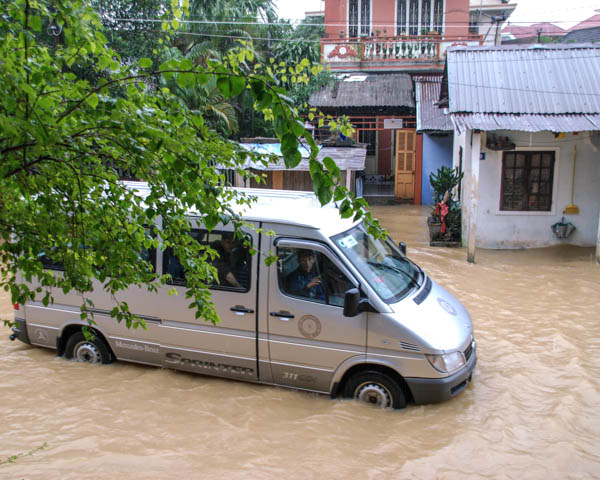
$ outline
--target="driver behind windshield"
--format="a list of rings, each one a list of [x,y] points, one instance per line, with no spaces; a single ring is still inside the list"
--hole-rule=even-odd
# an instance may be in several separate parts
[[[293,295],[311,298],[325,301],[325,295],[321,283],[321,279],[317,272],[316,258],[311,250],[301,249],[297,253],[297,257],[299,266],[288,276],[287,281],[286,290]]]

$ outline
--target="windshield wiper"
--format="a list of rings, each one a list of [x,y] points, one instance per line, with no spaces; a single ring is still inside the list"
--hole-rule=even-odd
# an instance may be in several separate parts
[[[380,263],[376,263],[368,260],[367,264],[379,269],[387,269],[402,274],[411,280],[416,286],[420,288],[422,286],[421,285],[413,276],[406,272],[396,267]]]

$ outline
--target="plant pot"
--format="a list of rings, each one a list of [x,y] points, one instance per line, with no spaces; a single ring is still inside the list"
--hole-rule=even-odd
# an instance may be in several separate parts
[[[438,220],[431,216],[427,218],[427,222],[429,230],[430,241],[439,238],[441,231],[442,222]]]
[[[442,223],[435,218],[430,216],[427,220],[429,230],[430,246],[453,247],[459,247],[463,245],[460,240],[444,238],[447,236],[441,233],[441,229]]]

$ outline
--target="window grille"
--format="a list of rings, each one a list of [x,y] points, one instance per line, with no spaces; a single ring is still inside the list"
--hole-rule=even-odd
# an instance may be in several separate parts
[[[502,167],[501,202],[500,209],[504,211],[550,211],[552,204],[553,184],[555,160],[555,151],[518,151],[516,152],[505,152],[503,156]]]
[[[414,36],[419,34],[419,0],[410,0],[409,23],[409,34]]]
[[[398,0],[397,3],[396,35],[405,35],[408,33],[407,22],[407,0]]]
[[[435,31],[440,34],[443,32],[443,17],[444,13],[443,0],[397,0],[396,7],[396,35],[418,35]]]
[[[442,35],[443,27],[443,19],[444,15],[443,10],[443,0],[434,0],[433,19],[433,29]]]
[[[360,35],[370,35],[370,29],[371,18],[370,11],[370,0],[349,0],[349,7],[348,19],[349,29],[349,37],[357,37]]]
[[[431,29],[431,0],[422,0],[421,21],[421,26],[420,33],[428,33]]]

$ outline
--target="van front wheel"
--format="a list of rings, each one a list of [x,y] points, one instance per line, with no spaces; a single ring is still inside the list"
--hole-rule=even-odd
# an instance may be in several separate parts
[[[375,371],[364,371],[352,375],[345,384],[343,393],[345,397],[357,399],[362,402],[376,406],[380,408],[389,408],[400,409],[406,406],[406,398],[401,388],[396,381],[385,374]]]
[[[72,358],[77,361],[82,362],[96,364],[100,363],[105,364],[111,363],[113,359],[111,352],[103,340],[96,335],[93,335],[91,339],[87,340],[82,332],[76,332],[68,339],[65,350],[66,356],[68,358]]]

